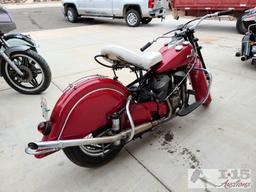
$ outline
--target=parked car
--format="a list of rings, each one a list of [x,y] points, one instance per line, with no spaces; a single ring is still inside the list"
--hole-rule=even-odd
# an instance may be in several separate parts
[[[242,18],[244,14],[244,11],[251,8],[256,7],[256,1],[254,0],[219,0],[213,1],[193,0],[195,1],[187,0],[170,0],[172,9],[172,12],[174,16],[174,18],[178,19],[180,15],[193,16],[199,16],[203,15],[207,13],[212,13],[216,11],[224,10],[228,9],[232,9],[235,11],[234,12],[233,16],[238,19],[237,20],[236,24],[236,28],[239,33],[244,34],[247,30],[247,28],[243,25]]]
[[[108,18],[116,18],[120,19],[124,18],[128,26],[133,27],[139,26],[141,22],[143,24],[147,24],[154,18],[163,18],[165,14],[165,8],[166,0],[62,0],[64,16],[66,16],[69,22],[75,23],[81,16],[92,18],[97,18],[101,17]]]

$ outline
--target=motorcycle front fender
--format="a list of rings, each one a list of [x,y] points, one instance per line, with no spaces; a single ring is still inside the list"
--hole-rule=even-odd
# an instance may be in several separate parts
[[[10,56],[12,53],[17,52],[27,51],[27,50],[31,49],[31,47],[26,45],[17,45],[19,46],[15,46],[9,47],[4,51],[6,55]]]
[[[191,82],[193,90],[195,91],[195,98],[197,102],[200,102],[204,100],[207,94],[208,90],[208,85],[206,77],[204,71],[194,70],[192,70],[189,75],[190,77]],[[199,69],[202,68],[202,64],[200,60],[198,58],[194,67]],[[207,105],[211,103],[212,99],[210,93],[209,95],[205,101],[205,102],[203,103]]]
[[[85,80],[81,82],[73,84],[68,88],[64,92],[57,102],[52,112],[50,119],[51,126],[51,130],[49,135],[43,137],[42,141],[50,141],[59,140],[76,139],[83,138],[91,133],[97,129],[101,128],[111,123],[109,116],[115,112],[121,110],[125,106],[127,99],[129,95],[127,88],[120,83],[114,80],[97,76],[93,78]],[[46,156],[50,154],[43,154],[39,155],[35,155],[38,159]]]
[[[24,45],[28,46],[33,50],[37,52],[37,49],[36,49],[38,45],[27,35],[26,35],[19,33],[12,33],[10,34],[4,35],[4,40],[8,42],[6,43],[10,43],[7,41],[12,40],[18,40],[15,44],[15,46]],[[11,42],[11,46],[13,46],[12,44]]]

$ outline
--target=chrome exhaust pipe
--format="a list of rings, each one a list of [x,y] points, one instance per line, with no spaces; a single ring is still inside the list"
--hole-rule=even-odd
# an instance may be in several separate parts
[[[132,131],[131,129],[124,131],[112,136],[108,136],[96,138],[73,139],[69,140],[61,140],[51,141],[33,142],[29,143],[27,148],[25,150],[26,153],[32,155],[36,155],[54,152],[67,147],[80,146],[84,145],[99,144],[113,143],[122,139],[123,139],[127,140],[130,136]],[[137,126],[134,131],[134,135],[141,133],[150,129],[158,125],[162,122],[162,119],[156,121],[150,122]]]

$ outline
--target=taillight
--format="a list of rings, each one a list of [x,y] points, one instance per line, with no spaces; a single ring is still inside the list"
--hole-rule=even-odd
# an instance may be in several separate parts
[[[148,8],[154,8],[154,0],[149,0],[148,3]]]
[[[45,136],[49,135],[49,134],[51,131],[51,123],[48,121],[44,122],[39,123],[38,128],[37,126],[38,131],[44,135]]]

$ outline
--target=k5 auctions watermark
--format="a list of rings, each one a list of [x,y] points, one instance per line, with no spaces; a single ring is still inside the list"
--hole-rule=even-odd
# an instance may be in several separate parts
[[[188,172],[188,188],[194,189],[197,188],[213,188],[232,189],[247,189],[251,188],[251,170],[249,169],[189,169]]]

